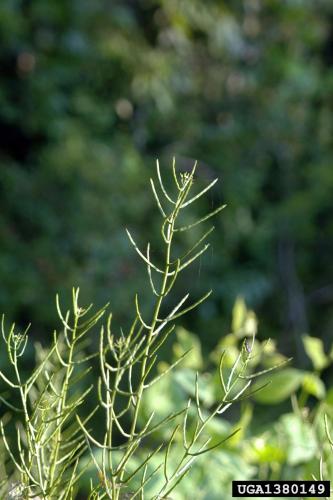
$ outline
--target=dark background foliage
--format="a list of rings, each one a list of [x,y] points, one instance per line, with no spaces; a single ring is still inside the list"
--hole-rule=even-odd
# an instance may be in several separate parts
[[[212,286],[215,295],[197,313],[189,315],[187,326],[199,335],[209,350],[228,329],[231,308],[236,296],[241,294],[260,317],[260,337],[277,337],[281,351],[296,356],[299,367],[306,362],[299,338],[305,331],[322,338],[329,347],[332,341],[333,253],[333,134],[333,10],[331,1],[283,0],[264,1],[178,0],[96,1],[2,0],[0,4],[0,193],[0,310],[22,325],[31,321],[33,336],[46,340],[56,321],[54,298],[56,291],[66,296],[73,285],[81,286],[84,298],[99,305],[110,299],[119,326],[132,318],[134,291],[149,291],[136,257],[125,236],[124,226],[130,226],[143,244],[157,225],[157,212],[146,186],[153,172],[155,158],[159,156],[166,179],[169,174],[173,154],[180,169],[191,167],[194,158],[199,159],[198,188],[218,175],[220,182],[197,209],[200,213],[225,201],[229,206],[217,220],[212,250],[186,278],[179,293],[185,294],[190,279],[194,296]],[[158,258],[157,241],[151,241]]]

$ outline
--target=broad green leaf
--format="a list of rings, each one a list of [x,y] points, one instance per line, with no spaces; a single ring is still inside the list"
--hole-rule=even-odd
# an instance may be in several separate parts
[[[224,362],[224,366],[229,367],[233,365],[237,358],[239,353],[239,350],[237,346],[239,342],[237,338],[234,334],[228,334],[222,338],[218,345],[210,355],[210,358],[214,363],[219,364],[222,354],[225,350]]]
[[[244,325],[244,335],[251,337],[256,335],[257,331],[257,319],[255,314],[253,311],[249,311],[246,317],[246,319]]]
[[[279,445],[279,444],[271,435],[269,439],[264,436],[261,436],[251,440],[250,445],[246,450],[246,454],[251,461],[257,463],[261,464],[266,463],[277,463],[281,464],[285,462],[286,458],[286,452],[283,446]]]
[[[191,333],[184,328],[180,327],[176,329],[176,334],[177,340],[173,346],[173,351],[177,360],[187,351],[191,349],[191,350],[187,355],[182,362],[182,367],[197,369],[201,369],[203,364],[201,349],[201,345],[199,340],[197,336]]]
[[[301,463],[305,463],[315,456],[317,452],[317,443],[314,430],[309,423],[303,420],[297,414],[285,414],[280,418],[281,428],[281,432],[287,437],[287,463],[290,465],[297,465]]]
[[[305,351],[307,355],[310,359],[312,361],[313,365],[316,370],[321,370],[325,368],[329,363],[328,357],[325,354],[322,340],[318,338],[309,336],[307,335],[303,335],[302,338]]]
[[[195,393],[195,385],[196,375],[195,371],[188,368],[179,369],[172,374],[173,378],[173,384],[178,386],[183,390],[186,395],[186,401],[190,395],[194,399]],[[208,407],[213,404],[215,400],[214,387],[214,383],[212,379],[212,375],[208,373],[204,373],[199,376],[198,382],[199,394],[199,398],[203,405]]]
[[[293,368],[288,368],[275,372],[271,373],[259,378],[252,387],[253,391],[266,383],[270,382],[268,385],[254,395],[254,399],[258,402],[264,404],[276,404],[286,399],[299,388],[304,378],[304,372]]]
[[[257,329],[257,320],[256,316],[254,312],[247,309],[246,305],[242,297],[238,297],[233,308],[232,319],[232,331],[235,336],[239,338],[246,336],[252,337],[252,336],[256,335]]]
[[[211,439],[209,446],[215,445],[225,438],[227,438],[235,429],[239,427],[234,425],[225,418],[220,418],[222,417],[218,416],[210,420],[207,425],[204,433],[208,438],[208,435]],[[231,440],[239,433],[236,433],[233,437],[228,439],[223,445],[223,447],[230,448],[231,444]],[[202,412],[203,417],[206,418],[209,416],[209,413],[204,410]]]
[[[164,418],[168,415],[186,407],[186,403],[188,398],[186,391],[174,380],[174,373],[170,372],[153,384],[148,390],[144,392],[144,396],[142,402],[142,411],[139,419],[141,424],[143,426],[153,411],[155,412],[154,423],[155,423]],[[164,428],[158,431],[159,433],[164,434]]]
[[[252,419],[253,413],[253,407],[251,403],[246,403],[243,407],[240,418],[233,428],[237,428],[241,429],[235,435],[230,438],[228,444],[233,447],[242,442],[243,441],[249,425]]]
[[[243,298],[242,297],[238,297],[234,305],[232,313],[232,329],[233,333],[238,334],[239,332],[242,328],[244,324],[247,314],[247,310],[246,305]]]
[[[319,399],[321,399],[325,397],[326,391],[325,386],[323,382],[316,374],[312,373],[307,373],[304,377],[303,382],[302,384],[304,389],[307,393],[316,397]]]

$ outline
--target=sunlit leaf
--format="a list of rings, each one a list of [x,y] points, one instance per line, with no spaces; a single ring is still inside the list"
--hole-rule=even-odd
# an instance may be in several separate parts
[[[302,385],[304,389],[307,393],[316,397],[320,399],[324,398],[326,393],[325,385],[323,382],[316,374],[312,373],[307,373],[304,377]]]
[[[316,455],[317,451],[317,443],[314,430],[310,423],[305,421],[295,414],[285,414],[280,418],[281,428],[281,432],[287,437],[287,463],[291,465],[296,465],[301,463],[305,463]]]
[[[304,372],[294,368],[287,368],[277,372],[273,372],[262,377],[260,377],[252,387],[252,390],[268,382],[270,382],[268,386],[265,387],[254,395],[254,399],[258,402],[264,404],[276,404],[286,399],[300,387],[304,378]]]
[[[303,335],[302,338],[305,351],[307,355],[310,359],[312,361],[313,365],[316,370],[322,370],[327,366],[329,362],[328,358],[325,354],[322,340],[318,338],[309,336],[307,335]]]
[[[196,369],[201,369],[203,364],[201,349],[201,345],[199,340],[197,336],[191,333],[184,328],[180,327],[176,329],[177,342],[174,342],[173,349],[176,359],[179,359],[186,351],[191,350],[187,355],[182,362],[182,367],[186,367]]]
[[[234,305],[232,313],[232,329],[233,333],[237,334],[242,328],[246,319],[247,311],[246,305],[244,300],[242,297],[238,297]]]

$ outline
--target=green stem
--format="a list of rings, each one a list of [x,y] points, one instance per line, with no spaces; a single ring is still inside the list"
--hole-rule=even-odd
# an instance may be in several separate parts
[[[56,471],[56,466],[59,454],[61,441],[62,427],[62,421],[61,423],[62,416],[66,403],[67,396],[69,385],[69,381],[73,371],[73,357],[74,349],[76,341],[76,335],[78,324],[78,316],[76,313],[75,316],[74,325],[72,335],[72,342],[69,349],[69,352],[64,382],[61,393],[57,410],[57,414],[61,416],[56,421],[56,425],[58,426],[58,430],[55,437],[56,441],[55,447],[51,453],[50,460],[51,465],[50,470],[48,482],[48,487],[52,490],[55,475]]]
[[[167,236],[164,274],[159,297],[158,298],[154,309],[152,322],[150,328],[145,351],[142,363],[140,375],[140,381],[137,394],[134,414],[131,425],[129,443],[129,452],[131,448],[134,440],[140,407],[144,390],[146,370],[153,338],[154,331],[157,324],[158,319],[163,300],[165,296],[168,285],[168,281],[171,264],[171,251],[174,232],[174,225],[182,204],[188,193],[191,186],[192,180],[190,179],[185,183],[181,192],[180,192],[174,209],[170,216],[165,221],[167,224]],[[122,480],[125,472],[125,466],[131,455],[130,451],[127,459],[123,464],[119,473],[119,479]],[[170,279],[173,279],[171,275]]]

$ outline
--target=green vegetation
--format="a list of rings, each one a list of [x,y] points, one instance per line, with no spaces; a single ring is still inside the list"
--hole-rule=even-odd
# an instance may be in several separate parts
[[[20,359],[26,350],[28,339],[27,332],[16,333],[14,324],[7,332],[2,321],[2,338],[7,348],[8,362],[12,367],[14,381],[0,371],[0,376],[9,389],[18,391],[20,403],[19,407],[1,396],[1,400],[11,411],[23,415],[16,423],[17,442],[15,451],[9,442],[1,421],[1,433],[8,460],[15,466],[19,479],[16,484],[7,474],[3,481],[4,495],[14,492],[23,499],[35,497],[65,499],[74,498],[84,469],[80,469],[80,459],[87,446],[98,472],[99,482],[90,480],[91,490],[89,498],[101,498],[120,499],[123,491],[130,492],[131,498],[147,498],[147,485],[149,498],[166,498],[189,472],[197,457],[217,449],[241,429],[237,429],[211,445],[212,436],[205,436],[208,427],[235,402],[259,391],[247,392],[253,379],[273,370],[275,366],[253,373],[248,370],[255,347],[255,331],[249,332],[251,338],[242,347],[226,375],[224,364],[229,351],[223,349],[218,365],[219,386],[215,387],[215,397],[206,410],[202,409],[206,388],[201,392],[199,372],[181,374],[180,379],[191,387],[191,397],[160,419],[153,418],[161,409],[150,395],[151,413],[142,415],[143,404],[148,408],[145,396],[156,385],[160,385],[172,370],[185,359],[193,348],[190,340],[188,350],[179,353],[174,362],[159,374],[153,375],[155,366],[160,359],[160,349],[173,333],[176,320],[196,307],[209,297],[211,290],[191,305],[187,305],[188,293],[166,313],[162,313],[164,303],[173,289],[180,274],[210,247],[205,241],[214,228],[210,228],[182,255],[174,255],[175,239],[184,232],[191,231],[224,209],[223,205],[197,220],[185,223],[181,215],[215,184],[216,180],[199,192],[192,194],[196,163],[191,172],[178,174],[173,161],[173,178],[178,192],[174,198],[165,189],[157,161],[157,174],[163,202],[152,178],[151,187],[162,216],[161,236],[164,258],[161,265],[152,262],[149,242],[145,254],[139,249],[128,230],[129,239],[146,266],[154,302],[149,323],[143,317],[137,293],[135,297],[135,317],[128,333],[111,334],[111,314],[108,319],[106,329],[101,327],[99,353],[85,356],[82,352],[87,335],[105,313],[106,306],[87,319],[90,308],[79,307],[79,290],[73,290],[72,310],[64,315],[57,296],[57,308],[63,329],[59,335],[55,330],[52,347],[44,353],[32,374],[24,381],[21,372]],[[85,389],[76,385],[92,370],[91,362],[98,354],[101,372],[97,386],[99,404],[88,416],[80,417],[76,410],[85,403],[94,385]],[[88,427],[94,414],[99,407],[105,414],[103,439],[99,441],[93,437]],[[152,446],[158,430],[166,426],[156,448],[144,455],[142,443],[150,439]],[[160,461],[152,473],[148,470],[154,457]],[[122,439],[120,444],[115,443],[115,429]],[[171,204],[171,209],[164,208],[165,203]],[[242,323],[242,316],[234,320]],[[184,329],[183,340],[188,335]]]
[[[135,313],[133,323],[127,332],[111,333],[112,314],[100,329],[99,352],[86,355],[87,336],[107,311],[107,305],[92,315],[90,308],[79,307],[79,289],[73,290],[72,310],[63,313],[57,296],[57,307],[62,326],[61,332],[54,331],[52,347],[38,353],[38,363],[29,377],[22,375],[21,359],[28,345],[28,332],[16,333],[15,324],[6,332],[4,317],[2,323],[2,340],[6,346],[10,370],[0,371],[0,377],[13,395],[0,398],[8,410],[1,421],[1,434],[3,443],[2,494],[17,498],[74,499],[80,487],[89,479],[90,499],[107,498],[118,500],[125,493],[130,498],[167,498],[171,492],[188,494],[192,485],[180,485],[200,456],[214,451],[215,469],[221,459],[236,463],[218,487],[197,467],[194,474],[204,498],[218,498],[223,490],[226,499],[230,494],[230,482],[239,476],[239,466],[244,477],[252,478],[256,463],[260,479],[280,478],[286,463],[296,478],[305,478],[313,469],[319,452],[324,410],[327,441],[331,444],[327,415],[330,407],[319,372],[333,361],[333,356],[327,356],[319,339],[308,336],[303,337],[305,349],[313,364],[314,372],[282,367],[290,360],[278,353],[273,342],[260,342],[256,339],[257,321],[253,311],[248,311],[243,300],[239,298],[234,307],[231,333],[223,337],[210,357],[217,370],[198,375],[203,366],[200,343],[184,328],[175,328],[177,320],[207,299],[211,291],[190,305],[186,305],[189,292],[166,312],[161,313],[183,270],[195,262],[210,247],[205,241],[215,227],[209,229],[184,253],[175,255],[175,240],[185,232],[190,232],[223,209],[223,205],[197,220],[184,219],[183,213],[213,186],[214,181],[200,192],[192,194],[196,163],[191,172],[178,174],[173,161],[173,179],[177,190],[175,198],[166,191],[157,161],[157,176],[161,195],[151,178],[151,187],[162,217],[161,232],[162,264],[152,261],[150,243],[145,252],[141,251],[127,229],[129,240],[145,265],[154,301],[148,322],[143,317],[138,294],[135,295]],[[274,405],[292,396],[293,412],[285,414],[267,431],[246,439],[246,432],[253,417],[253,404],[246,401],[250,398],[259,403]],[[160,353],[162,347],[175,333],[176,341],[173,346],[174,359],[170,365],[162,361]],[[239,420],[232,425],[223,416],[238,401],[243,402]],[[97,382],[87,386],[86,377],[92,370],[92,362],[98,356],[101,373]],[[88,414],[80,416],[80,407],[87,408],[86,402],[93,389],[98,396],[97,406]],[[326,401],[309,416],[304,405],[310,395]],[[99,421],[104,428],[100,441],[94,436],[92,423],[99,410],[105,415]],[[9,440],[3,421],[13,420],[14,413],[14,444]],[[324,456],[326,469],[333,467],[332,458]],[[320,473],[322,478],[324,458],[321,458]],[[93,473],[91,460],[97,471]],[[227,442],[227,449],[220,449]]]
[[[307,363],[299,336],[313,332],[323,338],[331,331],[332,267],[332,108],[331,2],[279,1],[262,2],[258,0],[227,2],[218,0],[202,1],[115,1],[109,9],[103,2],[38,0],[33,2],[3,1],[0,7],[1,39],[0,55],[2,68],[0,100],[1,152],[1,281],[0,308],[22,324],[32,320],[37,330],[56,326],[51,302],[58,290],[79,285],[86,298],[94,296],[100,305],[110,300],[125,320],[127,298],[134,282],[139,290],[142,277],[131,263],[132,256],[122,230],[124,223],[146,232],[145,221],[150,217],[156,225],[152,199],[146,197],[144,187],[151,174],[155,158],[160,158],[162,171],[175,154],[179,166],[189,170],[193,156],[201,165],[199,183],[219,177],[223,183],[197,206],[205,213],[211,204],[228,203],[228,214],[220,220],[212,258],[203,261],[205,279],[215,292],[213,305],[190,317],[188,327],[200,334],[209,321],[210,349],[217,342],[237,295],[242,295],[257,312],[266,337],[278,337],[285,350],[302,364]]]
[[[125,225],[146,258],[145,242],[149,241],[152,262],[164,262],[156,200],[145,190],[158,157],[166,191],[174,192],[171,158],[176,157],[178,175],[191,171],[194,157],[199,159],[193,189],[199,193],[217,177],[221,180],[183,212],[184,226],[227,203],[224,216],[215,218],[216,231],[209,235],[212,245],[184,270],[160,308],[164,318],[190,289],[194,304],[210,289],[215,293],[183,317],[163,345],[150,376],[159,376],[191,348],[181,364],[143,394],[136,426],[143,430],[158,400],[154,421],[185,407],[193,392],[198,371],[201,411],[208,416],[220,401],[219,360],[225,349],[223,364],[226,377],[253,332],[259,329],[248,366],[250,373],[271,368],[292,357],[294,361],[259,378],[250,389],[271,383],[207,425],[211,446],[241,427],[241,431],[219,448],[199,459],[170,497],[187,498],[194,488],[206,500],[229,498],[231,478],[333,478],[331,442],[332,430],[332,390],[333,210],[332,199],[333,179],[332,106],[333,78],[333,3],[329,0],[310,2],[303,0],[206,0],[116,0],[111,2],[79,0],[1,0],[0,5],[0,280],[0,313],[5,312],[4,336],[14,349],[25,339],[15,336],[32,322],[24,355],[18,359],[22,381],[35,382],[23,396],[30,405],[47,382],[43,374],[33,378],[41,365],[54,377],[54,389],[62,388],[67,372],[54,350],[43,366],[53,338],[44,333],[60,329],[53,305],[55,294],[60,293],[62,311],[72,310],[71,290],[80,288],[80,303],[111,304],[113,332],[131,332],[133,295],[137,292],[140,317],[151,326],[151,288],[126,235]],[[21,432],[23,449],[28,450],[29,433],[3,401],[17,406],[16,390],[0,378],[0,414],[8,440],[18,458],[16,424]],[[99,377],[98,356],[76,366],[70,378],[93,367],[57,405],[66,407],[68,424],[79,425],[70,406]],[[157,446],[170,438],[159,428],[130,458],[135,470],[151,452],[147,475],[164,459]],[[89,448],[82,428],[82,458],[77,467],[84,500],[90,490],[89,478],[99,485],[95,462],[85,462]],[[99,351],[99,333],[90,332],[75,345],[75,362]],[[175,255],[184,255],[202,236],[200,225],[174,239]],[[105,415],[98,410],[84,426],[95,440],[103,444]],[[5,349],[0,349],[0,372],[15,382],[15,367]],[[78,411],[83,421],[95,410],[96,390],[87,394]],[[68,360],[68,345],[60,330],[57,337],[59,355]],[[0,481],[13,472],[0,459]],[[160,476],[158,472],[144,494],[150,498]],[[125,439],[115,424],[114,443],[122,445]],[[173,446],[183,451],[181,436],[174,434]],[[90,442],[94,456],[100,468],[103,458]],[[167,460],[172,471],[178,466],[172,453]],[[44,434],[55,425],[52,421],[43,423]],[[0,437],[0,458],[8,454]],[[61,452],[50,449],[52,461]],[[44,409],[33,414],[39,422]],[[14,320],[17,326],[13,332],[8,325]],[[190,425],[195,404],[187,416]],[[125,409],[119,401],[118,413]]]

